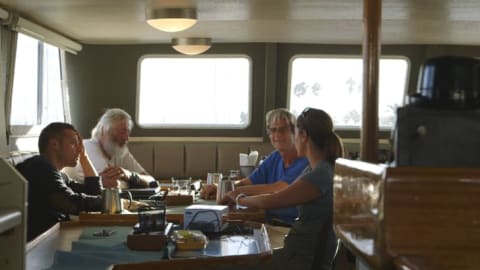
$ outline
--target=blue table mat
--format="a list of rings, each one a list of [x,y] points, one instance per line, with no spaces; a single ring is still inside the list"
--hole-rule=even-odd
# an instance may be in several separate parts
[[[165,250],[153,251],[140,251],[130,250],[126,244],[128,234],[132,231],[132,227],[118,226],[98,226],[84,228],[78,240],[72,242],[72,248],[70,252],[57,250],[54,256],[54,262],[52,266],[45,269],[52,270],[57,270],[61,269],[72,270],[82,269],[103,270],[114,264],[121,264],[163,260],[165,253],[170,253]],[[259,251],[257,243],[253,235],[230,235],[208,240],[206,248],[202,250],[193,250],[189,251],[179,250],[176,251],[174,257],[179,258],[231,256],[235,255],[258,254]],[[94,234],[103,231],[112,231],[113,233],[109,236],[95,236]]]
[[[88,227],[84,229],[78,240],[72,243],[72,250],[68,252],[57,250],[54,257],[54,262],[52,266],[46,269],[52,270],[63,269],[90,269],[94,270],[101,269],[105,269],[111,265],[116,264],[130,263],[161,260],[163,256],[163,251],[138,251],[130,250],[126,244],[127,235],[133,230],[129,227],[113,226],[103,226],[101,227]],[[94,236],[94,233],[101,232],[102,230],[113,231],[113,234],[109,236]]]

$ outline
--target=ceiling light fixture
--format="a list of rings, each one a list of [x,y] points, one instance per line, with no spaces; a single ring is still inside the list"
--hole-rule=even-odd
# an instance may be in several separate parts
[[[208,50],[211,46],[211,38],[173,38],[172,41],[172,47],[177,51],[183,54],[190,55],[196,55],[201,54]]]
[[[156,29],[168,32],[177,32],[185,30],[193,26],[197,22],[197,18],[196,9],[192,8],[164,8],[162,9],[154,9],[147,13],[147,23]]]

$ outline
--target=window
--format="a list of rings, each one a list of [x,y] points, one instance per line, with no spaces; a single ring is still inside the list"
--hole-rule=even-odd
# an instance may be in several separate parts
[[[139,60],[139,83],[137,95],[137,121],[139,125],[144,127],[193,128],[225,128],[238,129],[247,127],[250,123],[251,115],[251,60],[244,56],[229,56],[225,57],[209,56],[192,58],[188,57],[149,56]]]
[[[289,108],[296,116],[306,107],[313,107],[322,109],[329,113],[334,121],[336,128],[343,129],[357,129],[361,127],[362,104],[363,60],[359,58],[333,58],[308,56],[310,57],[297,57],[292,60],[290,67],[291,73],[289,90]],[[379,129],[391,129],[395,121],[397,107],[402,105],[406,88],[408,63],[406,59],[380,59],[379,86]]]
[[[12,94],[12,102],[10,120],[11,126],[42,126],[55,121],[66,121],[62,86],[60,62],[60,53],[59,49],[30,37],[19,33],[18,35],[14,74]]]

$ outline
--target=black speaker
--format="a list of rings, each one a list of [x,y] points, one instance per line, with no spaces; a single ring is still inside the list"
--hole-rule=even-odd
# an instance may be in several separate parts
[[[420,166],[443,167],[475,167],[480,168],[480,109],[474,110],[443,110],[411,106],[406,106],[401,108],[397,109],[397,120],[394,132],[394,144],[395,162],[397,166]]]

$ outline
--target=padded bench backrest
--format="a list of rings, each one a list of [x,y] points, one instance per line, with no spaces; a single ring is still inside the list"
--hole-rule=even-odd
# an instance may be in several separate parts
[[[228,171],[234,169],[239,170],[239,153],[244,153],[248,154],[248,145],[244,143],[217,143],[217,172],[224,173],[228,173]]]
[[[217,167],[216,143],[189,143],[185,145],[185,176],[195,179],[199,178],[204,179],[206,178],[208,172],[215,172]]]
[[[232,169],[239,169],[239,153],[248,153],[256,149],[259,153],[259,159],[270,154],[273,150],[273,146],[269,143],[231,142],[191,142],[187,143],[181,142],[130,142],[129,147],[130,151],[141,165],[154,177],[159,180],[165,180],[173,177],[177,178],[190,177],[193,179],[205,179],[208,172],[216,172],[227,173]]]
[[[131,153],[135,158],[148,173],[152,175],[154,174],[154,152],[152,143],[146,142],[138,142],[140,143],[129,144],[128,147]]]
[[[169,179],[172,177],[185,177],[185,147],[183,143],[153,142],[154,160],[153,158],[154,166],[154,170],[153,175],[156,179],[160,180]]]
[[[8,153],[8,156],[5,157],[5,160],[11,164],[13,166],[15,166],[27,159],[36,155],[38,155],[38,152],[34,151],[23,151],[18,150],[20,151],[13,151]]]

